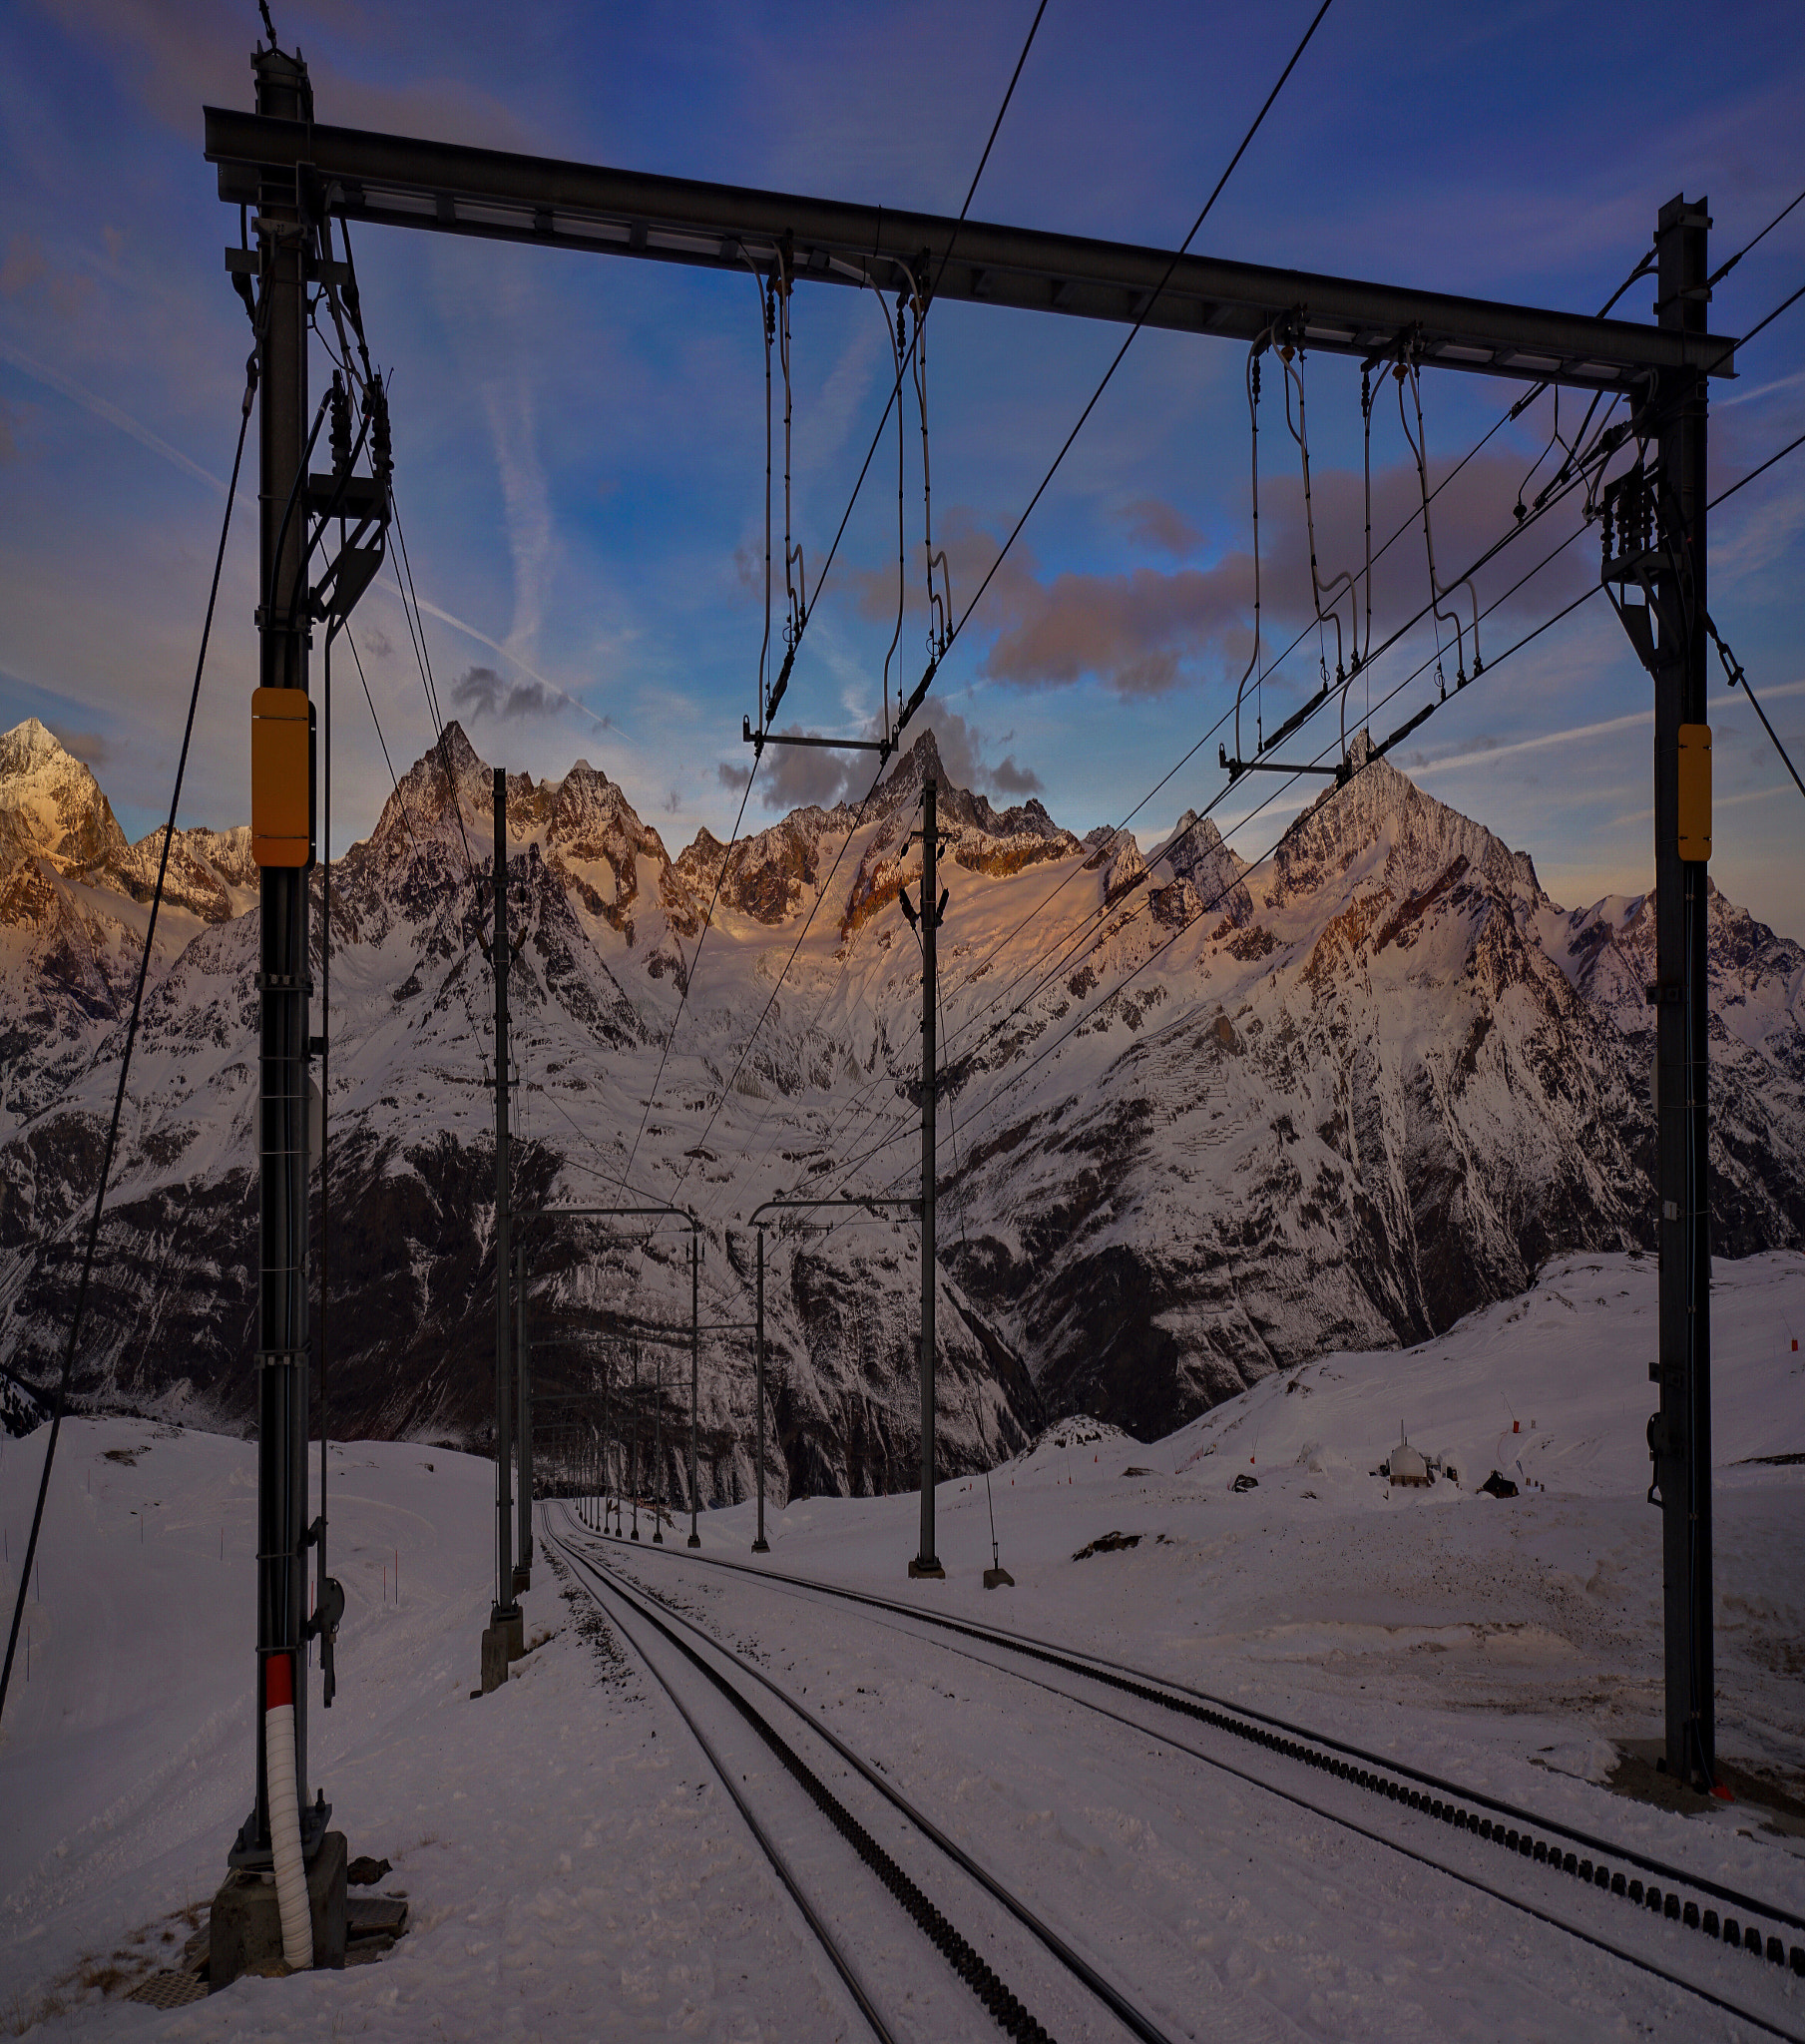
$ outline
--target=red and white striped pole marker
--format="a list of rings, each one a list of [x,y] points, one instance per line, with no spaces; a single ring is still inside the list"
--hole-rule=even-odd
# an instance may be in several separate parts
[[[292,1970],[309,1969],[313,1963],[311,1916],[300,1834],[296,1775],[293,1659],[289,1653],[274,1653],[264,1660],[264,1739],[269,1821],[284,1960]]]

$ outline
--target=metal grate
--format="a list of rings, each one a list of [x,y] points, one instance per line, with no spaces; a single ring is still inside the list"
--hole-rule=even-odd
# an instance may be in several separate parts
[[[143,1980],[124,1997],[128,2001],[163,2010],[175,2009],[206,1998],[210,1990],[206,1982],[188,1971],[160,1969]]]

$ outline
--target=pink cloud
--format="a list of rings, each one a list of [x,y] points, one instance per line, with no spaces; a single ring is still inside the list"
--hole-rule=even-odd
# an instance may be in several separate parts
[[[1062,571],[1043,579],[1033,554],[1018,542],[992,580],[972,624],[994,635],[980,667],[986,677],[1024,687],[1064,687],[1098,679],[1125,696],[1158,695],[1192,680],[1237,672],[1251,654],[1255,566],[1250,549],[1236,548],[1206,567],[1137,567],[1118,574]],[[1520,532],[1514,511],[1531,459],[1488,450],[1470,460],[1433,498],[1430,511],[1437,571],[1443,590],[1509,533],[1518,536],[1473,579],[1481,610],[1571,531],[1578,517],[1578,498]],[[1430,586],[1417,470],[1409,459],[1374,469],[1372,632],[1375,646],[1429,602]],[[1261,477],[1261,617],[1269,656],[1280,652],[1296,635],[1315,615],[1300,474],[1289,468]],[[1311,475],[1315,538],[1321,583],[1364,568],[1366,505],[1362,475],[1347,469],[1318,469]],[[1495,636],[1509,613],[1548,612],[1568,600],[1596,572],[1588,546],[1579,539],[1490,624]],[[956,599],[963,603],[996,561],[1000,540],[963,511],[946,522]],[[1346,592],[1340,595],[1344,660],[1366,632],[1364,589],[1354,618]],[[1132,508],[1140,526],[1156,531],[1169,511],[1173,532],[1189,523],[1171,507],[1145,502]],[[874,577],[860,601],[869,616],[877,613],[882,579]],[[1560,453],[1530,481],[1525,504],[1554,473]],[[1431,487],[1451,474],[1451,460],[1430,463]],[[1463,625],[1472,617],[1472,599],[1459,596]],[[1330,626],[1325,649],[1332,669],[1337,651]]]

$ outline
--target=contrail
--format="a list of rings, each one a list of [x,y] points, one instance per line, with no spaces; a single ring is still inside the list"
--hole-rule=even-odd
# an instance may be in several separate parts
[[[576,710],[593,723],[598,731],[629,744],[634,743],[616,720],[598,715],[576,697],[538,672],[515,653],[465,621],[424,598],[419,598],[418,608],[495,653],[512,667],[538,683],[560,702]],[[398,603],[400,599],[393,586],[380,581],[372,585],[373,590]]]
[[[59,370],[43,365],[6,342],[0,340],[0,356],[28,376],[53,389],[129,435],[150,450],[225,497],[226,485],[166,440],[157,435],[110,400],[95,394]]]
[[[1511,756],[1614,732],[1652,725],[1653,711],[1647,711],[1542,735],[1505,746],[1446,757],[1409,769],[1413,776],[1489,763]],[[1764,700],[1805,694],[1805,680],[1761,691]],[[1712,698],[1712,708],[1717,711],[1741,705],[1746,699],[1733,691]]]

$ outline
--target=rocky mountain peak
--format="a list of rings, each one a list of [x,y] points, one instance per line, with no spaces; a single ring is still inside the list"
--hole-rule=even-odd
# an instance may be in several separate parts
[[[1041,838],[1060,842],[1065,850],[1077,849],[1078,840],[1056,823],[1036,797],[999,811],[985,795],[961,785],[949,775],[932,731],[928,729],[900,757],[865,812],[868,820],[874,814],[885,821],[918,810],[924,783],[931,773],[937,785],[937,806],[941,827],[976,832],[987,838]]]
[[[874,798],[872,806],[881,813],[887,814],[902,806],[918,804],[925,781],[932,775],[941,798],[954,791],[942,761],[933,730],[927,727],[907,749],[899,754]]]
[[[1253,911],[1250,894],[1242,879],[1242,863],[1224,841],[1214,821],[1187,808],[1151,859],[1174,883],[1188,882],[1195,889],[1199,914],[1215,910],[1237,927],[1251,921]]]
[[[1513,851],[1484,826],[1433,797],[1385,760],[1373,762],[1345,787],[1331,784],[1302,815],[1297,828],[1275,852],[1268,900],[1276,906],[1358,866],[1396,893],[1407,894],[1430,884],[1461,857],[1469,870],[1503,897],[1535,906],[1545,901],[1530,855]]]
[[[1383,765],[1309,809],[1270,874],[1245,872],[1209,821],[1187,814],[1144,862],[1130,832],[1105,826],[1082,844],[1034,802],[1005,810],[943,780],[941,880],[952,896],[943,996],[961,1220],[941,1241],[943,1436],[950,1468],[980,1468],[1063,1410],[1158,1432],[1279,1365],[1338,1348],[1418,1340],[1476,1304],[1522,1287],[1557,1249],[1651,1242],[1648,900],[1610,900],[1569,917],[1542,898],[1530,863]],[[704,1324],[743,1319],[745,1215],[806,1185],[907,1189],[920,990],[915,947],[892,904],[902,884],[919,900],[919,783],[947,763],[923,731],[852,832],[853,807],[799,809],[727,848],[704,831],[674,865],[619,787],[585,765],[552,781],[509,776],[510,833],[523,905],[517,987],[522,1205],[562,1204],[622,1168],[705,1215]],[[491,994],[464,857],[488,861],[492,776],[456,725],[408,773],[381,826],[333,871],[334,1370],[349,1428],[479,1439],[493,1384],[492,1138],[480,1088]],[[256,895],[240,832],[181,832],[170,878],[212,927],[172,914],[133,1080],[133,1112],[78,1396],[237,1424],[254,1411],[255,1143],[244,1090],[256,1059],[255,920],[225,915]],[[69,1264],[42,1249],[85,1199],[117,1083],[117,1045],[144,929],[116,867],[74,881],[40,852],[0,859],[0,1033],[9,1045],[0,1135],[0,1360],[26,1384],[54,1383],[71,1299]],[[789,1387],[771,1449],[776,1490],[897,1488],[911,1480],[919,1390],[911,1326],[921,1278],[907,1230],[838,1230],[776,1252],[766,1340]],[[1713,1248],[1730,1255],[1805,1238],[1805,953],[1711,893]],[[570,1357],[632,1325],[684,1323],[691,1293],[680,1264],[575,1244],[543,1266],[548,1393],[580,1387]],[[742,1343],[703,1349],[699,1404],[705,1494],[722,1503],[750,1488]],[[85,774],[35,733],[20,734],[0,798]],[[815,948],[777,977],[824,884]],[[162,846],[156,831],[135,848],[140,886]],[[695,950],[719,880],[714,937]]]
[[[542,781],[530,806],[535,821],[543,821],[548,849],[570,859],[605,859],[618,866],[646,857],[663,867],[671,862],[660,832],[641,818],[622,788],[585,761],[579,761],[560,781]]]
[[[0,736],[0,829],[15,854],[43,856],[60,872],[81,874],[115,865],[127,853],[127,841],[96,778],[88,766],[71,755],[35,716]]]
[[[372,845],[457,835],[460,825],[471,844],[492,834],[492,774],[455,719],[444,726],[441,736],[402,776],[384,805],[370,839]]]
[[[66,760],[72,757],[50,731],[34,715],[0,737],[0,780],[34,770],[40,763],[50,760]]]

